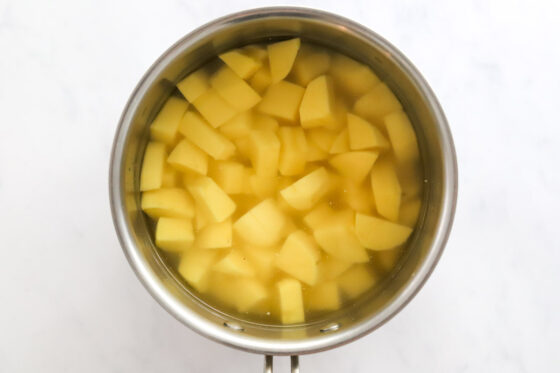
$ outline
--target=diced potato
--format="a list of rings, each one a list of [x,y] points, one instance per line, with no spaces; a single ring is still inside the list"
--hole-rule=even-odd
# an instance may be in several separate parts
[[[245,111],[238,114],[230,120],[223,125],[219,127],[219,131],[231,140],[234,140],[244,138],[248,136],[251,130],[253,123],[253,116],[251,111]]]
[[[281,195],[287,203],[295,209],[300,210],[306,210],[312,208],[325,194],[328,190],[329,182],[329,175],[323,166],[301,178],[288,187],[280,191]]]
[[[330,56],[327,51],[311,47],[306,47],[302,45],[298,53],[292,69],[291,75],[296,83],[306,87],[313,79],[324,74],[328,71],[330,64]]]
[[[388,115],[384,119],[384,123],[388,133],[395,157],[399,165],[403,165],[405,166],[419,161],[419,153],[416,135],[413,127],[407,115],[402,110]]]
[[[334,108],[334,98],[333,85],[331,79],[325,74],[314,79],[308,84],[302,99],[299,111],[301,126],[304,128],[312,128],[325,126],[335,121]]]
[[[140,191],[147,191],[161,188],[162,186],[165,164],[165,159],[166,155],[165,144],[160,142],[150,142],[147,146],[144,155],[141,172],[140,183]]]
[[[202,68],[188,75],[187,77],[177,84],[177,87],[182,94],[189,102],[193,102],[210,88],[209,81],[207,70]]]
[[[168,188],[177,187],[181,186],[181,180],[178,172],[174,169],[173,168],[166,165],[164,168],[162,180],[162,185],[160,185],[164,188]]]
[[[262,65],[261,61],[258,60],[247,54],[244,50],[240,49],[235,49],[221,54],[220,53],[219,57],[224,63],[242,79],[247,79],[251,77]]]
[[[373,287],[378,279],[363,265],[356,265],[339,277],[338,282],[340,288],[345,295],[350,298],[355,298],[362,294]]]
[[[276,245],[285,235],[286,217],[277,206],[273,199],[269,198],[260,203],[238,219],[234,224],[233,228],[235,233],[239,235],[242,239],[254,245],[266,247]]]
[[[350,180],[348,180],[343,183],[344,188],[342,192],[342,198],[350,208],[358,212],[366,213],[370,213],[374,208],[375,204],[373,196],[371,189],[369,185],[358,184]]]
[[[269,86],[257,108],[257,110],[262,113],[274,116],[287,121],[294,122],[298,119],[299,108],[305,89],[295,84],[285,81],[280,81]]]
[[[303,322],[305,321],[302,292],[301,284],[298,280],[292,279],[285,279],[277,282],[277,287],[278,291],[282,323],[287,324],[291,324]]]
[[[210,216],[210,215],[206,208],[200,203],[195,202],[195,208],[194,227],[196,232],[199,232],[204,228],[210,224],[214,224],[215,223]]]
[[[333,120],[325,124],[325,128],[335,132],[339,132],[346,127],[348,109],[346,103],[342,99],[335,97],[333,112]]]
[[[210,84],[219,95],[232,107],[238,111],[242,111],[249,110],[258,103],[261,99],[260,95],[246,82],[237,75],[233,70],[226,66],[224,66],[214,74],[210,80]]]
[[[355,231],[360,243],[370,250],[388,250],[405,243],[412,232],[412,228],[395,223],[379,218],[358,213],[357,212],[355,220]]]
[[[272,78],[270,72],[269,66],[264,66],[257,71],[249,81],[250,86],[261,95],[265,93],[266,89],[270,86],[272,82]]]
[[[315,230],[320,226],[325,224],[329,222],[334,215],[334,211],[326,201],[317,205],[308,213],[304,216],[303,221],[310,229]]]
[[[366,177],[370,171],[379,154],[377,151],[354,151],[335,155],[328,161],[340,174],[352,180],[357,183],[361,183]]]
[[[293,127],[281,126],[278,132],[278,135],[281,143],[279,161],[279,170],[281,175],[291,176],[303,173],[305,169],[307,154],[307,142],[304,131],[301,127]]]
[[[353,97],[358,97],[366,93],[377,84],[379,83],[379,79],[372,71],[369,67],[341,54],[335,53],[332,58],[329,73],[333,78],[337,86],[345,93]]]
[[[273,276],[275,272],[275,267],[276,249],[272,248],[258,247],[247,245],[243,245],[243,252],[248,259],[255,270],[257,276],[265,281],[270,280]]]
[[[403,109],[399,101],[393,93],[387,86],[385,83],[380,83],[373,88],[372,90],[365,94],[356,101],[354,105],[354,110],[358,115],[371,120],[380,119],[392,112]]]
[[[194,240],[194,236],[192,222],[190,219],[178,218],[171,218],[163,217],[158,220],[156,227],[155,239],[157,247],[170,252],[183,252],[191,246]]]
[[[314,237],[321,248],[331,256],[344,261],[352,263],[360,262],[358,263],[367,262],[369,259],[368,254],[350,227],[343,224],[328,224],[326,225],[322,225],[314,231]]]
[[[401,203],[399,214],[399,223],[408,226],[412,228],[416,226],[421,207],[421,200],[418,198],[414,198]]]
[[[235,147],[231,141],[230,141],[217,130],[208,125],[198,114],[192,111],[188,111],[185,115],[180,125],[180,132],[190,141],[213,158],[217,160],[223,160],[227,159],[233,155],[235,151]]]
[[[350,151],[349,140],[349,135],[347,127],[340,132],[334,140],[329,150],[329,154],[338,154],[345,153]]]
[[[320,147],[315,144],[316,143],[311,141],[307,141],[307,152],[306,156],[307,162],[311,162],[324,160],[328,158],[328,153],[319,148]]]
[[[193,201],[186,190],[178,188],[164,188],[155,190],[143,192],[141,202],[141,209],[152,218],[166,217],[187,218],[192,218],[194,215],[194,206]]]
[[[336,281],[330,281],[318,284],[316,287],[311,288],[307,297],[307,307],[311,310],[335,310],[339,309],[341,304],[339,292],[338,285]]]
[[[281,82],[290,72],[301,44],[299,38],[296,38],[267,45],[272,81],[274,83]]]
[[[237,250],[233,249],[223,258],[219,261],[213,266],[213,270],[219,272],[232,275],[239,276],[252,276],[256,273],[253,268],[247,259],[244,254]]]
[[[192,195],[196,202],[201,204],[209,214],[210,217],[216,222],[222,222],[231,216],[236,209],[236,205],[226,193],[216,184],[214,180],[208,177],[200,177],[188,185],[187,188]]]
[[[216,183],[228,194],[239,194],[244,192],[244,188],[248,174],[248,173],[243,164],[232,161],[212,161],[209,172],[209,176],[213,178]]]
[[[193,101],[193,104],[200,114],[216,129],[234,117],[238,111],[234,108],[214,89],[210,88],[199,96],[196,100]]]
[[[208,168],[208,157],[206,153],[186,139],[183,139],[178,143],[169,156],[167,161],[170,165],[179,170],[185,172],[194,172],[201,175],[206,175]]]
[[[395,222],[398,220],[401,200],[401,187],[393,164],[389,158],[385,157],[377,160],[372,168],[370,179],[377,211],[381,216]]]
[[[217,301],[218,301],[221,306],[225,306],[233,308],[237,308],[237,300],[238,294],[243,290],[238,287],[239,284],[238,279],[243,278],[250,278],[248,277],[241,277],[211,270],[208,276],[207,282],[208,284],[205,293]]]
[[[205,250],[192,249],[185,251],[181,258],[178,268],[178,273],[193,287],[198,291],[203,292],[207,290],[208,286],[208,280],[210,269],[218,258],[218,253],[213,250]]]
[[[337,278],[352,266],[352,263],[341,260],[337,258],[327,257],[319,262],[318,267],[319,277],[320,281],[326,281],[333,280]]]
[[[354,114],[348,113],[347,116],[347,121],[349,136],[350,149],[354,150],[373,149],[389,149],[389,143],[380,131],[374,125]]]
[[[251,174],[248,178],[249,188],[249,192],[254,195],[262,199],[274,196],[275,192],[276,194],[279,178],[276,176],[260,176],[256,174]]]
[[[171,96],[164,104],[150,126],[151,139],[167,144],[171,144],[176,140],[179,124],[188,107],[188,102],[177,97]]]
[[[251,44],[253,45],[248,45],[244,47],[243,48],[243,53],[249,56],[262,64],[266,64],[268,59],[268,52],[266,47],[267,46]]]
[[[250,146],[251,148],[250,159],[257,175],[262,176],[277,176],[280,149],[280,142],[277,136],[274,132],[266,130],[253,130],[249,136]]]
[[[278,130],[279,126],[279,125],[278,121],[274,118],[268,115],[260,114],[257,113],[255,116],[253,125],[253,129],[256,130],[264,130],[276,132]]]
[[[303,231],[299,230],[290,234],[286,239],[280,251],[277,256],[275,264],[278,268],[299,280],[309,285],[314,285],[317,280],[317,263],[320,258],[320,251],[312,237]]]
[[[265,286],[260,282],[256,279],[252,278],[241,278],[237,280],[237,288],[240,290],[235,294],[237,295],[236,302],[237,308],[239,312],[244,312],[248,311],[269,297],[269,292]]]
[[[231,247],[232,245],[232,223],[230,218],[220,223],[212,223],[207,225],[197,233],[195,246],[200,249],[217,249]]]
[[[308,140],[312,142],[318,146],[324,153],[329,153],[332,146],[337,137],[337,133],[334,132],[327,129],[321,128],[317,128],[306,131]]]

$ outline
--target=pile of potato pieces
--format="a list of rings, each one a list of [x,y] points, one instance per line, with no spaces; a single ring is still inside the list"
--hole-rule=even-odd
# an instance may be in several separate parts
[[[216,301],[219,307],[272,318],[284,324],[303,323],[310,312],[336,310],[347,300],[355,299],[379,282],[379,268],[390,271],[414,228],[420,209],[421,184],[418,147],[415,132],[398,99],[370,68],[348,57],[314,45],[302,43],[297,38],[264,45],[251,45],[218,55],[220,62],[201,67],[179,82],[176,86],[183,97],[170,96],[150,126],[151,139],[145,151],[140,180],[142,210],[156,222],[155,243],[163,251],[180,255],[177,271],[192,288]]]

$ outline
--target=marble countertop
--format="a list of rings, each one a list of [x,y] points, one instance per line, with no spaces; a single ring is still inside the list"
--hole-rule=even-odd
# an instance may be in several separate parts
[[[157,304],[139,283],[123,256],[111,222],[107,186],[109,154],[116,125],[127,98],[146,69],[169,46],[187,32],[220,15],[273,2],[242,1],[69,1],[0,0],[0,301],[0,372],[260,372],[263,357],[231,349],[205,339],[184,327]],[[352,18],[383,35],[409,56],[430,83],[448,116],[456,144],[460,171],[460,188],[455,225],[443,258],[424,289],[400,314],[376,332],[338,349],[301,358],[302,372],[550,372],[560,370],[560,248],[557,225],[560,220],[560,124],[558,119],[560,3],[556,1],[359,1],[301,0],[282,3],[322,8]],[[277,359],[278,371],[289,371],[287,358]]]

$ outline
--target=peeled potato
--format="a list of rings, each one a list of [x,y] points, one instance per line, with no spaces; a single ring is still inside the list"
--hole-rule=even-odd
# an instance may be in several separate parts
[[[273,83],[280,82],[290,73],[300,46],[300,39],[298,38],[292,39],[268,45],[268,51],[271,74]]]
[[[367,248],[373,250],[388,250],[404,243],[408,238],[412,232],[412,228],[405,226],[372,216],[357,213],[355,223],[356,234],[359,240],[359,242]]]

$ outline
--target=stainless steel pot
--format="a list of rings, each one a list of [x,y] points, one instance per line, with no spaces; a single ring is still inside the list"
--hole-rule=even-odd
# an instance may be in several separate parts
[[[297,371],[297,355],[326,350],[352,341],[376,329],[402,309],[420,289],[436,265],[449,235],[456,204],[457,190],[457,166],[453,142],[444,114],[433,93],[418,71],[398,50],[378,35],[358,24],[336,15],[312,9],[279,7],[248,10],[215,20],[188,34],[165,52],[151,67],[137,85],[122,114],[113,145],[110,174],[110,194],[113,219],[122,247],[131,266],[152,296],[171,314],[190,328],[206,337],[238,349],[267,355],[265,371],[272,371],[272,355],[292,355],[293,371]],[[398,270],[383,285],[381,290],[371,294],[352,306],[330,314],[322,320],[300,326],[270,326],[242,320],[214,309],[200,300],[192,291],[178,280],[175,273],[165,265],[150,236],[146,220],[139,207],[139,169],[148,136],[148,125],[178,81],[216,54],[237,46],[277,38],[297,35],[306,40],[333,48],[371,66],[396,93],[410,116],[418,136],[425,177],[423,208],[418,226]]]

